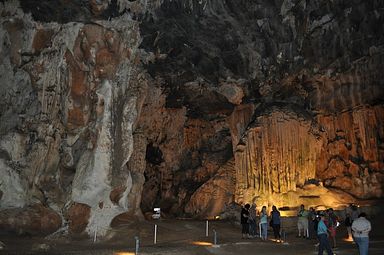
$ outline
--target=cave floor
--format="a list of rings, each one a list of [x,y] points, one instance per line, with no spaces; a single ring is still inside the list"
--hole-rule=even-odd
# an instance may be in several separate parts
[[[211,221],[209,226],[210,230],[209,236],[205,237],[205,221],[185,220],[160,220],[158,221],[149,221],[126,224],[122,224],[114,228],[109,235],[109,240],[99,240],[94,244],[92,240],[85,238],[74,238],[70,240],[66,238],[47,239],[35,237],[24,237],[0,236],[0,240],[5,244],[5,249],[0,250],[0,254],[68,254],[72,255],[87,254],[102,255],[106,254],[117,255],[126,255],[135,254],[135,236],[140,236],[140,245],[139,254],[192,255],[204,255],[215,254],[230,255],[234,254],[297,255],[317,254],[316,247],[316,240],[308,240],[296,237],[294,225],[285,228],[286,233],[286,243],[277,243],[272,240],[262,241],[258,238],[252,239],[242,239],[239,225],[224,221]],[[373,230],[370,236],[370,246],[369,255],[375,255],[384,254],[384,234],[383,227],[384,219],[377,219],[372,222]],[[351,242],[344,240],[346,231],[344,227],[340,227],[337,235],[338,248],[333,251],[337,254],[353,255],[358,254],[356,246]],[[154,224],[158,224],[158,235],[157,244],[153,244],[153,234]],[[213,237],[213,229],[217,230],[217,247],[212,247]],[[48,250],[35,248],[43,244],[49,246]],[[268,235],[273,234],[269,231]]]

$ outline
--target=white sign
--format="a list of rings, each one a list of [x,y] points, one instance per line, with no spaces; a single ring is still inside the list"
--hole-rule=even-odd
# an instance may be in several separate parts
[[[153,212],[152,218],[155,219],[159,219],[161,215],[161,211],[160,208],[155,208],[154,207]]]

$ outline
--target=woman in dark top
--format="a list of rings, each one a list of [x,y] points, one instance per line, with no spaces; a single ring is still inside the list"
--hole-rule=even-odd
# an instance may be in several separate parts
[[[281,221],[280,217],[280,213],[277,209],[275,205],[274,207],[273,205],[271,215],[272,226],[274,234],[275,240],[276,238],[279,242],[281,240],[280,229]]]
[[[352,240],[352,231],[351,229],[353,221],[350,214],[348,212],[346,215],[345,222],[346,230],[347,228],[348,238],[350,240]]]
[[[249,221],[248,223],[249,217],[249,210],[250,206],[251,205],[247,204],[242,208],[241,212],[241,216],[242,232],[242,238],[246,238],[249,237]]]

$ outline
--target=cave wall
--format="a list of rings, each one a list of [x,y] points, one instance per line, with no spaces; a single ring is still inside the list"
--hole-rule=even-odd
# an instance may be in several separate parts
[[[242,130],[246,130],[241,139],[235,136],[235,151],[237,179],[236,200],[240,202],[252,201],[257,198],[267,204],[271,204],[271,197],[275,193],[284,193],[303,187],[304,183],[315,179],[328,188],[343,191],[359,199],[382,197],[383,181],[382,118],[383,81],[380,77],[380,63],[383,59],[381,42],[384,38],[376,33],[382,30],[382,14],[379,2],[311,1],[283,1],[280,9],[275,10],[276,14],[280,14],[282,25],[291,31],[283,44],[276,35],[271,38],[276,46],[276,63],[269,66],[270,77],[260,83],[259,92],[264,98],[254,113],[254,117],[247,122],[240,122]],[[268,24],[268,34],[278,33],[278,28],[271,26],[277,19],[271,17],[263,21],[264,25]],[[284,201],[275,197],[279,205],[293,205],[298,202]],[[240,112],[235,112],[232,118],[241,120],[245,115]],[[292,146],[292,138],[305,141]],[[272,108],[278,108],[276,115],[269,112]],[[300,122],[304,129],[295,127]],[[287,179],[292,181],[291,185],[286,184]],[[240,128],[232,127],[235,132]],[[281,109],[289,107],[289,111]]]
[[[317,177],[321,179],[328,186],[344,190],[353,195],[360,198],[380,198],[383,194],[383,148],[383,120],[384,116],[383,107],[379,106],[366,107],[358,107],[352,111],[343,112],[334,116],[326,116],[322,115],[318,117],[321,124],[327,137],[327,144],[324,144],[323,149],[319,156],[318,164]]]
[[[344,203],[352,202],[357,198],[380,198],[382,187],[382,117],[383,80],[380,76],[380,64],[383,60],[383,25],[382,3],[358,1],[258,1],[254,3],[247,1],[165,1],[152,17],[144,20],[141,27],[144,38],[142,45],[144,49],[156,52],[161,57],[147,68],[152,77],[162,77],[169,91],[168,98],[170,107],[186,106],[188,115],[203,119],[214,107],[204,107],[213,101],[227,111],[223,113],[229,116],[227,122],[230,128],[235,160],[236,177],[235,202],[253,201],[261,196],[265,197],[297,190],[312,180],[328,189],[346,191]],[[231,100],[227,97],[222,100],[212,96],[207,101],[194,96],[188,88],[192,81],[209,90],[222,87],[226,83],[240,90],[238,100]],[[347,133],[346,149],[336,144]],[[232,105],[225,104],[226,99]],[[374,187],[368,191],[367,186]]]
[[[210,119],[199,119],[187,116],[187,107],[173,108],[166,107],[167,96],[160,85],[149,90],[135,132],[141,133],[145,137],[147,146],[145,153],[146,163],[144,172],[145,180],[141,201],[141,208],[144,213],[151,214],[154,207],[161,207],[165,216],[184,216],[184,208],[188,204],[195,191],[217,173],[220,172],[221,166],[231,159],[232,155],[231,141],[225,115],[217,114],[212,114]],[[187,212],[191,215],[197,215],[191,212],[195,209],[191,209]]]
[[[3,99],[0,103],[0,226],[15,232],[50,233],[62,227],[71,233],[105,234],[113,220],[126,217],[131,220],[142,219],[142,213],[149,216],[153,207],[161,206],[165,216],[211,217],[217,215],[232,202],[253,202],[295,206],[301,203],[301,196],[317,196],[307,203],[329,205],[352,202],[356,199],[379,198],[383,197],[384,151],[383,102],[384,92],[380,66],[383,61],[384,7],[381,1],[260,0],[256,1],[221,0],[103,1],[43,1],[0,1],[0,56],[0,94]],[[19,216],[32,224],[21,225],[13,224]],[[38,222],[39,215],[46,221]]]
[[[58,216],[59,222],[56,226],[69,225],[69,231],[92,233],[96,231],[102,235],[108,230],[111,220],[117,215],[135,206],[134,198],[129,196],[131,192],[138,192],[138,188],[132,184],[133,174],[126,164],[133,152],[133,129],[147,85],[145,75],[137,62],[141,57],[138,48],[140,41],[137,23],[127,16],[121,16],[118,20],[81,23],[69,22],[65,24],[36,22],[19,8],[16,1],[1,3],[1,80],[1,125],[0,129],[1,173],[2,178],[1,185],[2,194],[0,207],[7,210],[9,217],[1,217],[1,224],[4,228],[17,232],[30,231],[8,223],[18,218],[17,210],[24,208],[23,214],[26,218],[36,217],[36,206],[42,206]],[[114,200],[109,199],[112,193],[120,193],[114,196]],[[35,225],[34,233],[39,231],[39,225]],[[8,213],[14,209],[15,214]]]

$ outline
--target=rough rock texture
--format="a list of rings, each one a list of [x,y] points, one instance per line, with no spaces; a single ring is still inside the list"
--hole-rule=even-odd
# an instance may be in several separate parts
[[[73,203],[67,212],[67,220],[69,228],[70,229],[68,229],[70,233],[82,233],[86,228],[89,222],[90,213],[91,211],[91,207],[85,204],[75,203]]]
[[[164,212],[169,215],[179,216],[183,214],[183,208],[193,193],[203,184],[210,179],[231,156],[232,149],[228,126],[225,120],[225,116],[214,114],[212,120],[206,120],[186,117],[186,108],[164,108],[167,96],[162,93],[160,88],[155,88],[149,91],[137,127],[137,131],[147,138],[147,144],[145,158],[147,163],[144,174],[145,178],[141,202],[141,207],[144,212],[151,212],[154,207],[160,206]]]
[[[216,174],[201,186],[191,197],[188,203],[185,208],[186,213],[193,215],[200,215],[201,217],[208,218],[219,215],[227,205],[229,205],[233,200],[233,195],[235,180],[235,174],[233,173],[234,165],[233,160],[229,161],[218,170]]]
[[[2,25],[1,32],[3,40],[1,46],[1,78],[7,82],[2,83],[1,92],[4,99],[1,104],[1,170],[2,209],[21,208],[40,203],[62,215],[68,210],[69,229],[75,232],[85,230],[89,233],[97,231],[102,235],[107,230],[112,219],[117,215],[126,211],[136,200],[128,197],[132,189],[132,174],[126,165],[132,153],[133,143],[133,128],[140,106],[142,94],[146,87],[145,75],[140,74],[138,25],[126,15],[112,21],[84,24],[71,22],[64,25],[53,23],[38,23],[15,7],[15,2],[2,3],[1,13]],[[118,199],[111,200],[110,195],[119,187],[121,191]]]
[[[14,210],[7,209],[2,211],[3,216],[0,220],[0,226],[3,231],[10,231],[22,235],[34,235],[49,234],[54,232],[61,226],[62,222],[60,215],[53,211],[47,208],[40,204],[36,204],[29,207],[21,208]]]
[[[26,228],[47,233],[59,228],[60,222],[48,231],[43,225],[34,224],[32,218],[47,211],[56,213],[70,233],[106,234],[112,222],[140,219],[154,207],[160,206],[165,216],[213,217],[236,203],[258,201],[258,205],[271,204],[295,206],[304,200],[306,205],[320,205],[332,206],[360,199],[383,197],[384,184],[384,93],[381,66],[384,61],[384,4],[380,1],[260,0],[256,1],[230,0],[144,0],[78,1],[70,0],[48,1],[25,0],[0,2],[0,147],[0,223],[20,215],[24,225],[4,225],[7,229],[21,233]]]
[[[382,148],[383,132],[383,81],[380,77],[380,64],[383,60],[383,14],[382,3],[358,1],[259,1],[255,2],[243,1],[165,1],[152,18],[145,19],[142,28],[144,49],[156,52],[159,57],[155,63],[149,65],[148,72],[155,77],[162,77],[169,91],[167,106],[177,107],[186,106],[188,116],[203,119],[219,107],[222,114],[229,116],[227,123],[230,127],[235,160],[236,180],[235,198],[237,202],[249,202],[264,196],[275,202],[293,204],[299,201],[280,200],[274,195],[297,190],[308,182],[324,181],[325,187],[338,189],[351,194],[356,198],[380,198],[383,187],[383,152]],[[206,184],[192,196],[205,198],[200,201],[209,201]],[[207,93],[215,88],[225,96],[224,100],[212,94],[205,100]],[[203,92],[198,98],[191,85]],[[346,148],[339,145],[344,136]],[[221,89],[229,86],[223,84],[231,84],[231,90]]]
[[[379,24],[383,18],[382,14],[373,3],[368,4],[358,1],[354,5],[341,1],[328,2],[306,1],[284,1],[280,10],[282,17],[282,28],[289,28],[291,34],[286,39],[286,43],[280,43],[279,36],[273,36],[272,40],[276,47],[276,63],[270,67],[271,76],[261,83],[259,90],[264,102],[260,105],[251,121],[243,123],[241,130],[248,129],[236,147],[237,188],[236,193],[239,201],[250,201],[256,197],[293,190],[315,177],[323,181],[325,186],[339,189],[349,193],[358,198],[382,197],[383,183],[383,153],[382,149],[383,127],[382,99],[384,91],[378,63],[383,60],[382,49],[383,38],[375,33],[384,29]],[[279,30],[275,27],[271,26],[274,22],[269,18],[260,23],[272,34]],[[273,115],[266,111],[282,105],[290,108],[289,113],[285,110]],[[292,117],[292,111],[296,112],[296,117]],[[232,128],[236,133],[239,128]]]
[[[318,119],[327,135],[327,144],[325,144],[321,154],[319,155],[317,177],[323,180],[327,186],[334,187],[345,191],[359,198],[382,197],[383,195],[384,174],[382,170],[384,169],[383,153],[384,123],[384,109],[380,106],[365,106],[349,111],[343,112],[334,116],[328,116],[320,115]]]

